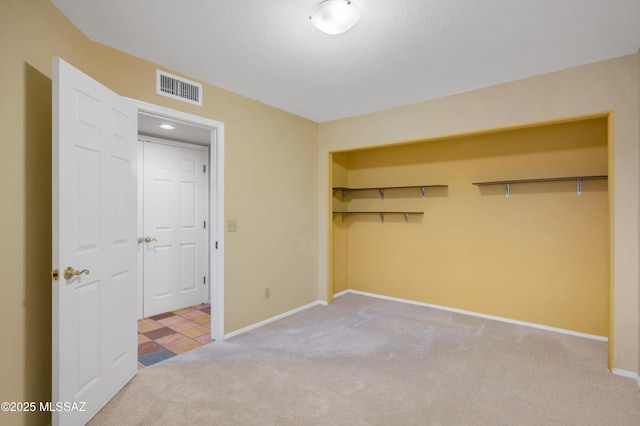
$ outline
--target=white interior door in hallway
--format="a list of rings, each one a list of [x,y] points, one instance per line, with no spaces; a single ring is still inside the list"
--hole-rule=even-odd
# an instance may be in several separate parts
[[[83,410],[52,410],[52,425],[84,425],[137,373],[136,289],[138,264],[136,260],[137,172],[136,138],[137,134],[137,111],[134,105],[59,58],[53,58],[53,112],[52,217],[52,403],[74,404]]]
[[[143,142],[143,234],[141,244],[143,248],[143,313],[145,317],[207,302],[209,298],[207,270],[208,266],[207,222],[208,216],[208,147],[193,145],[147,137]]]

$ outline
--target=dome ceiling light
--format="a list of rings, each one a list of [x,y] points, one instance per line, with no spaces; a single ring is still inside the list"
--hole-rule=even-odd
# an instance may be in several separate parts
[[[353,1],[347,0],[325,0],[318,4],[308,17],[318,29],[327,34],[334,35],[341,34],[352,28],[357,22],[360,16],[360,11]]]

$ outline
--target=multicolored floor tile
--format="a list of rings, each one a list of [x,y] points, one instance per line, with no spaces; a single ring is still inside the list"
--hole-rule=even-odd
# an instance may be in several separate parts
[[[211,342],[210,331],[210,304],[204,304],[182,309],[177,311],[164,313],[138,320],[138,368],[140,369],[191,350]]]

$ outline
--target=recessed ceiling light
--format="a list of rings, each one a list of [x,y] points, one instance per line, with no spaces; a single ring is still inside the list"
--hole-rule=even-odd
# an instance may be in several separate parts
[[[353,1],[347,0],[325,0],[317,5],[315,9],[310,13],[309,18],[316,27],[323,32],[331,35],[335,35],[343,33],[347,31],[355,25],[359,19],[360,15],[359,8],[355,5]]]
[[[175,129],[175,126],[172,125],[167,123],[162,123],[164,124],[160,124],[159,127],[166,130],[170,130]]]

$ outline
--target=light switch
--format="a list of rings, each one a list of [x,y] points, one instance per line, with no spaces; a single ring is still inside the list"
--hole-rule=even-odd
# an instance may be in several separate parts
[[[234,220],[228,220],[226,226],[226,228],[227,232],[237,232],[237,222]]]

